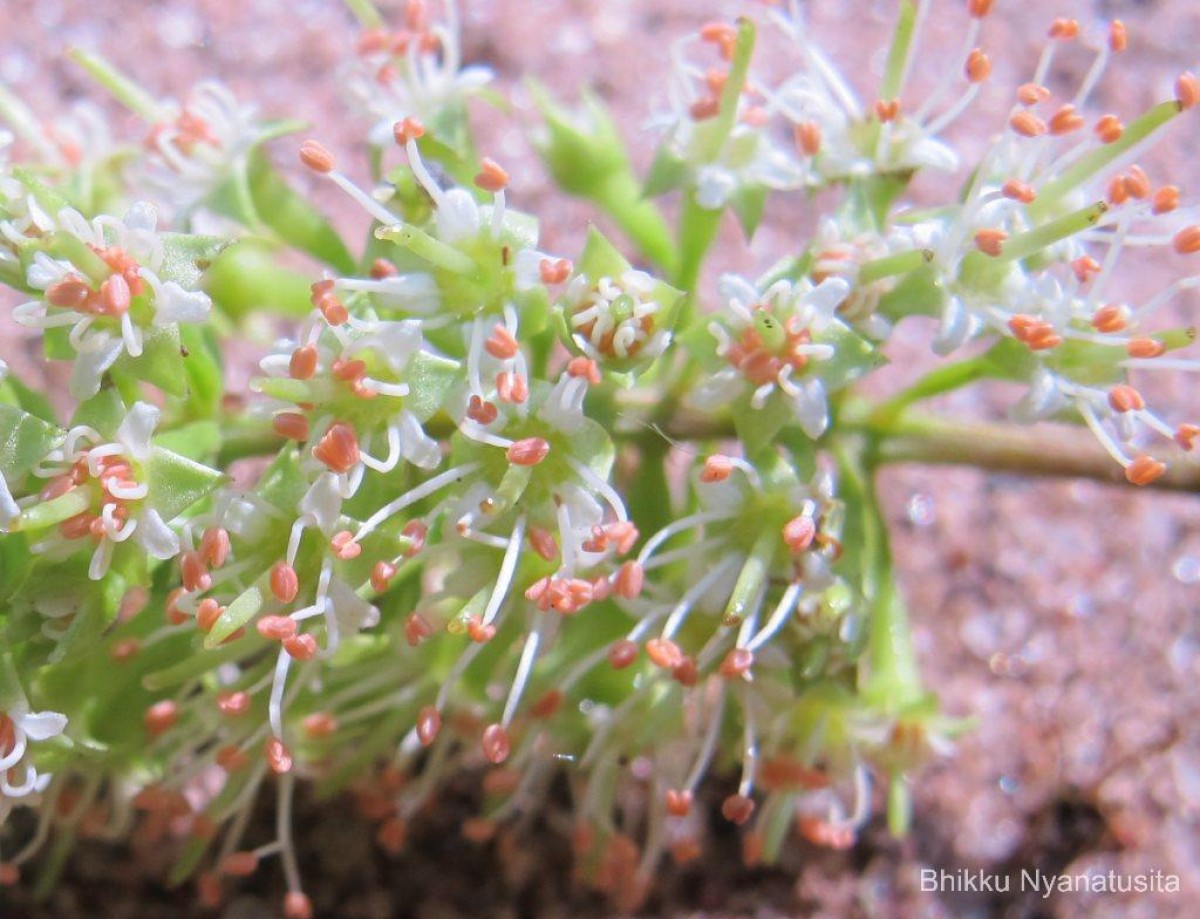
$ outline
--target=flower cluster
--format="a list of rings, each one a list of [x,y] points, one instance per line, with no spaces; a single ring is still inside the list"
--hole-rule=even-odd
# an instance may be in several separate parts
[[[69,394],[78,404],[60,424],[62,399],[47,399],[0,364],[0,825],[17,804],[40,808],[40,827],[13,855],[8,826],[0,826],[0,884],[15,881],[43,841],[125,833],[179,851],[175,879],[193,878],[206,905],[277,857],[287,885],[285,914],[313,915],[290,821],[298,781],[349,794],[391,854],[403,851],[408,825],[452,777],[482,771],[482,815],[463,825],[470,840],[488,840],[527,814],[570,761],[577,877],[635,909],[662,856],[683,863],[700,853],[700,785],[714,769],[737,774],[720,814],[742,830],[746,862],[773,861],[788,839],[846,849],[870,815],[873,787],[887,786],[889,818],[897,834],[907,821],[907,781],[928,757],[947,753],[958,727],[921,685],[873,479],[891,440],[926,430],[915,404],[987,376],[1027,386],[1013,414],[1026,422],[1078,415],[1129,480],[1148,486],[1193,448],[1200,426],[1167,423],[1129,376],[1149,370],[1195,370],[1189,329],[1159,329],[1153,322],[1197,277],[1184,277],[1145,302],[1128,303],[1117,284],[1119,257],[1134,246],[1200,253],[1200,235],[1175,186],[1155,181],[1133,161],[1135,149],[1200,101],[1196,78],[1183,74],[1173,96],[1141,115],[1088,114],[1088,104],[1127,31],[1117,22],[1095,41],[1071,20],[1055,20],[1032,78],[962,192],[913,210],[902,197],[917,170],[959,168],[944,129],[968,113],[992,67],[980,45],[991,3],[970,0],[962,53],[918,105],[907,86],[926,5],[904,0],[877,98],[862,103],[823,52],[795,4],[770,12],[767,33],[793,56],[788,73],[774,78],[759,68],[750,19],[707,25],[672,48],[671,108],[650,174],[643,180],[594,99],[582,120],[560,110],[537,88],[545,122],[537,147],[561,186],[596,203],[628,234],[628,253],[593,226],[578,251],[550,252],[534,218],[510,206],[521,192],[500,162],[477,154],[466,102],[491,76],[462,64],[457,7],[410,0],[392,30],[367,0],[349,3],[365,28],[341,79],[370,120],[371,188],[315,138],[290,147],[310,179],[345,193],[370,218],[371,232],[354,252],[260,148],[291,128],[264,121],[217,83],[202,83],[180,105],[160,103],[100,59],[78,52],[75,60],[152,127],[136,152],[35,128],[28,111],[0,91],[0,113],[14,124],[21,166],[0,134],[0,278],[25,295],[13,317],[42,335],[46,357],[73,362]],[[726,210],[751,234],[776,199],[819,188],[843,202],[761,276],[703,271]],[[853,385],[882,363],[894,327],[917,315],[935,320],[932,350],[956,359],[888,400],[873,402]],[[223,384],[222,345],[286,321],[244,394]],[[274,787],[278,819],[273,839],[255,840],[249,814],[262,789]],[[1057,54],[1092,53],[1080,87],[1051,89]],[[681,191],[676,233],[653,198]],[[200,212],[226,236],[192,233]]]

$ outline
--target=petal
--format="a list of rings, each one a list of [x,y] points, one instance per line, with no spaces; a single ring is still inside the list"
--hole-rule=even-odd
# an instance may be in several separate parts
[[[29,713],[15,717],[14,720],[17,724],[32,740],[41,741],[62,734],[67,724],[68,720],[64,714],[50,711]]]
[[[143,463],[149,456],[151,449],[151,437],[161,416],[160,410],[151,404],[138,401],[130,410],[118,429],[116,439],[133,459]]]
[[[168,281],[161,285],[156,298],[156,309],[153,321],[156,326],[160,326],[173,323],[202,323],[208,320],[211,310],[212,300],[203,292],[187,291],[176,282]]]
[[[342,498],[338,486],[338,477],[329,471],[321,474],[311,486],[299,503],[298,507],[302,515],[310,516],[322,532],[329,534],[333,532],[341,514]]]
[[[3,473],[0,471],[0,531],[6,531],[14,519],[20,515],[20,509],[12,495]]]
[[[69,385],[69,390],[72,396],[81,401],[92,397],[98,392],[103,374],[112,366],[123,351],[123,343],[121,339],[105,335],[106,341],[101,342],[94,350],[78,353],[76,357]]]
[[[138,527],[136,533],[137,541],[152,557],[162,560],[172,558],[180,552],[179,537],[165,522],[156,509],[145,507],[138,518]]]
[[[142,230],[154,233],[157,225],[157,210],[150,202],[140,201],[132,205],[121,220],[130,230]]]
[[[458,240],[477,235],[480,222],[479,207],[469,193],[462,189],[455,188],[447,192],[436,212],[438,235],[444,241],[452,243]]]

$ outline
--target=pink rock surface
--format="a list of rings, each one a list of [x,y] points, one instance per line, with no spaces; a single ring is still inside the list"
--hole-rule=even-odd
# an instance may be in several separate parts
[[[799,847],[786,858],[796,877],[794,906],[826,915],[996,915],[988,898],[923,894],[918,885],[920,867],[998,869],[1044,865],[1066,871],[1173,872],[1182,877],[1183,893],[1118,896],[1060,895],[1043,904],[1013,902],[1013,916],[1039,905],[1061,916],[1181,916],[1200,893],[1200,625],[1200,504],[1194,496],[1157,494],[1084,482],[1043,482],[957,470],[903,468],[886,471],[882,483],[927,682],[952,713],[977,719],[955,756],[930,766],[914,782],[916,829],[910,841],[873,848],[865,864]],[[180,95],[198,78],[216,75],[271,116],[301,116],[347,163],[360,154],[362,125],[347,108],[332,77],[353,42],[352,18],[335,0],[143,2],[132,0],[8,0],[0,48],[0,77],[47,116],[72,99],[100,95],[60,54],[70,44],[100,50],[157,93]],[[599,90],[645,159],[653,142],[641,125],[661,96],[669,40],[719,14],[762,10],[762,6],[671,0],[472,0],[464,4],[466,57],[494,65],[503,90],[531,72],[568,98],[584,85]],[[954,134],[968,151],[979,151],[1002,118],[1012,87],[1030,75],[1050,16],[1075,15],[1087,26],[1102,16],[1119,16],[1129,24],[1131,49],[1097,94],[1097,106],[1129,117],[1166,94],[1178,72],[1195,64],[1200,40],[1200,9],[1190,0],[1058,2],[999,0],[982,36],[996,67],[978,110]],[[591,211],[556,194],[512,123],[481,106],[485,150],[511,167],[515,205],[540,215],[550,249],[570,250],[582,239]],[[813,2],[810,19],[834,59],[869,87],[880,69],[891,2]],[[776,209],[749,249],[731,226],[722,238],[720,266],[762,267],[812,224],[812,208],[801,198]],[[1144,160],[1152,175],[1200,194],[1200,169],[1193,158],[1200,124],[1192,118]],[[960,45],[964,4],[935,0],[916,83],[924,86]],[[902,329],[888,349],[894,363],[879,384],[895,385],[931,365],[925,329]],[[998,416],[1012,394],[998,388],[942,400],[948,414]],[[1134,293],[1157,290],[1179,265],[1127,260],[1124,281]],[[1178,412],[1196,406],[1190,379],[1151,381],[1145,386]],[[1090,59],[1066,53],[1049,77],[1053,87],[1071,86]],[[356,234],[366,221],[321,187],[315,198]],[[21,348],[7,318],[0,329],[5,358]],[[1194,322],[1196,297],[1184,296],[1175,309]],[[295,156],[286,140],[274,147],[281,161]]]

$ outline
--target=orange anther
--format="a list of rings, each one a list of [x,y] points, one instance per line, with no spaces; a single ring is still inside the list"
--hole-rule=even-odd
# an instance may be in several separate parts
[[[260,618],[256,623],[256,628],[258,632],[265,640],[282,642],[295,636],[297,632],[297,622],[289,616],[269,615]]]
[[[987,79],[991,71],[991,62],[987,55],[980,48],[975,48],[968,55],[964,69],[964,73],[969,82],[976,84],[981,83]]]
[[[1192,450],[1196,440],[1200,435],[1200,426],[1194,424],[1184,423],[1179,425],[1175,433],[1174,438],[1176,442],[1183,450],[1188,451]]]
[[[665,793],[665,804],[667,813],[672,816],[679,817],[687,816],[691,810],[693,802],[693,793],[689,790],[668,789]]]
[[[484,348],[492,356],[499,360],[510,360],[519,353],[519,345],[517,341],[505,326],[498,323],[494,326],[491,336],[485,341]]]
[[[418,739],[422,745],[428,747],[433,743],[440,731],[442,721],[439,711],[434,706],[426,706],[419,711],[416,721],[416,728]]]
[[[1139,411],[1145,408],[1145,402],[1140,393],[1133,387],[1126,384],[1118,384],[1109,389],[1108,402],[1113,411],[1120,413],[1126,413],[1132,411]]]
[[[1152,200],[1154,214],[1159,215],[1171,212],[1178,208],[1180,199],[1180,191],[1176,186],[1169,185],[1161,187],[1154,192]]]
[[[335,160],[331,152],[317,141],[307,140],[301,145],[299,153],[301,162],[310,169],[319,173],[327,174],[335,168]]]
[[[806,514],[801,514],[788,521],[782,528],[782,537],[791,552],[798,553],[805,551],[810,547],[816,535],[816,525],[812,517]]]
[[[258,866],[258,856],[252,851],[233,852],[220,861],[220,873],[236,877],[245,877],[254,873]]]
[[[1200,103],[1200,81],[1190,72],[1185,72],[1177,79],[1175,87],[1176,101],[1181,110],[1190,109]]]
[[[1120,20],[1113,20],[1110,24],[1108,42],[1110,50],[1115,53],[1119,53],[1125,50],[1127,46],[1127,31],[1124,23]]]
[[[1124,126],[1114,114],[1105,114],[1096,123],[1093,130],[1100,141],[1105,144],[1115,143],[1123,135]]]
[[[496,635],[496,627],[492,624],[483,624],[482,619],[478,616],[472,616],[468,621],[466,627],[467,634],[472,641],[479,644],[483,644],[491,640]]]
[[[198,603],[196,614],[196,623],[199,630],[205,633],[209,632],[223,613],[223,609],[215,599],[207,598]]]
[[[385,560],[380,560],[373,566],[370,578],[370,582],[374,590],[379,593],[383,593],[388,589],[391,580],[395,575],[397,571],[396,566]]]
[[[269,585],[272,594],[279,602],[287,604],[293,602],[298,594],[299,586],[298,576],[294,568],[284,561],[279,561],[272,567],[269,577]],[[279,640],[289,635],[283,635]],[[294,634],[294,630],[290,634]]]
[[[993,4],[993,0],[969,0],[968,5],[968,11],[970,16],[974,18],[981,19],[987,16],[991,10]]]
[[[899,116],[900,110],[900,104],[898,99],[890,100],[877,100],[874,105],[874,112],[876,116],[880,121],[885,123],[893,121]]]
[[[1134,165],[1130,167],[1129,174],[1124,177],[1125,190],[1130,197],[1139,200],[1144,200],[1150,196],[1151,188],[1151,182],[1145,171],[1140,166]]]
[[[719,113],[720,107],[720,100],[715,96],[709,95],[705,95],[693,102],[689,108],[689,113],[692,119],[696,121],[703,121],[714,117]]]
[[[300,891],[290,891],[284,895],[283,904],[283,911],[285,919],[312,919],[314,912],[311,901],[307,895]]]
[[[1132,484],[1140,486],[1148,485],[1162,476],[1166,471],[1165,464],[1148,455],[1139,455],[1125,467],[1125,478]]]
[[[659,637],[648,640],[645,646],[648,657],[656,666],[670,670],[678,666],[683,662],[684,656],[682,651],[677,644],[668,638]]]
[[[358,464],[361,455],[357,438],[353,428],[344,422],[337,422],[332,425],[312,452],[314,458],[326,465],[333,472],[344,473]]]
[[[1200,225],[1191,225],[1180,230],[1175,234],[1172,244],[1177,254],[1194,254],[1200,251]]]
[[[409,117],[393,124],[393,137],[398,146],[406,146],[409,140],[415,140],[425,135],[425,129],[422,123],[414,118]]]
[[[721,807],[722,816],[731,823],[739,826],[745,824],[753,814],[755,807],[754,801],[745,795],[735,794],[725,798]]]
[[[723,660],[719,668],[720,675],[727,679],[736,679],[744,677],[754,663],[754,656],[752,652],[744,648],[735,648],[730,650]]]
[[[509,175],[500,165],[493,160],[486,157],[481,161],[479,173],[475,176],[474,182],[480,188],[488,192],[497,193],[501,191],[508,185]]]
[[[312,345],[306,345],[298,348],[292,353],[289,363],[289,374],[293,379],[306,380],[313,377],[317,369],[319,356],[316,347]]]
[[[307,737],[314,739],[326,738],[336,732],[338,725],[336,717],[329,712],[316,712],[305,717],[302,724]]]
[[[1166,347],[1156,339],[1145,337],[1131,339],[1127,344],[1127,352],[1132,358],[1148,359],[1157,358],[1166,352]]]
[[[361,554],[362,548],[360,544],[354,541],[354,534],[348,530],[343,530],[335,534],[331,540],[331,547],[335,555],[341,560],[350,560],[357,557]]]
[[[229,691],[218,694],[217,699],[217,707],[221,714],[230,717],[236,717],[245,714],[251,706],[251,696],[245,691]]]
[[[305,415],[294,412],[282,412],[275,415],[272,421],[273,430],[279,435],[287,439],[303,442],[308,439],[310,431],[309,421]]]
[[[501,763],[508,758],[510,751],[510,739],[507,731],[501,724],[492,724],[485,729],[482,737],[481,746],[485,756],[491,763],[497,764]]]
[[[549,453],[550,445],[545,439],[538,437],[530,437],[515,442],[507,449],[507,458],[511,464],[523,466],[531,466],[541,463]]]
[[[152,736],[160,736],[174,726],[178,720],[179,713],[177,704],[172,700],[162,700],[151,705],[144,714],[144,725],[148,733]]]
[[[644,584],[645,575],[642,566],[634,561],[626,561],[620,568],[613,583],[613,589],[617,596],[628,599],[633,599],[640,595]]]
[[[300,661],[310,661],[316,656],[318,649],[316,641],[313,635],[305,633],[292,636],[283,640],[283,649],[294,659]]]
[[[1068,104],[1058,109],[1050,119],[1048,124],[1049,132],[1054,135],[1061,135],[1073,132],[1083,127],[1086,123],[1083,117],[1076,112],[1075,106]]]
[[[264,747],[264,755],[270,769],[275,773],[281,775],[291,771],[293,764],[293,758],[287,746],[277,737],[270,737]]]
[[[1029,111],[1021,111],[1014,114],[1009,121],[1010,127],[1017,133],[1025,137],[1036,137],[1045,134],[1047,130],[1047,124]]]
[[[1077,20],[1066,18],[1055,18],[1048,32],[1048,37],[1054,40],[1065,41],[1069,41],[1074,39],[1078,36],[1079,30],[1079,26]]]
[[[822,133],[819,124],[813,121],[807,121],[795,125],[793,131],[795,143],[798,149],[805,155],[811,157],[815,156],[820,152],[822,141]]]
[[[630,639],[620,639],[610,646],[607,656],[610,664],[616,670],[624,669],[631,665],[637,658],[639,651],[638,645]]]
[[[1011,179],[1006,181],[1002,187],[1002,194],[1007,198],[1026,204],[1033,202],[1036,198],[1036,190],[1030,185],[1015,179]]]
[[[992,257],[997,257],[1001,254],[1004,241],[1009,237],[1005,231],[998,229],[990,228],[977,231],[974,237],[976,247],[985,254]]]
[[[1045,87],[1035,83],[1027,83],[1021,85],[1017,91],[1018,100],[1023,104],[1027,106],[1033,106],[1047,99],[1050,95],[1050,91]]]
[[[1119,332],[1125,329],[1127,322],[1127,310],[1119,304],[1107,304],[1096,311],[1091,320],[1091,324],[1097,331],[1107,334]]]
[[[559,259],[553,260],[548,258],[540,260],[539,267],[539,275],[543,284],[549,285],[562,283],[569,277],[573,269],[572,261],[565,259]]]

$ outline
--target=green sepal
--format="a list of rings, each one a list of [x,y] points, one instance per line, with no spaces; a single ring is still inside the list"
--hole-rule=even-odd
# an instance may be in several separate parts
[[[164,281],[173,281],[189,291],[199,289],[202,275],[211,265],[214,259],[233,243],[232,239],[217,236],[173,233],[163,233],[160,237],[163,249],[163,261],[157,274]]]
[[[682,187],[688,182],[689,168],[686,162],[671,151],[668,145],[665,144],[659,148],[651,165],[643,187],[643,194],[647,197],[657,197]]]
[[[130,380],[148,383],[158,388],[168,395],[182,398],[188,396],[188,379],[184,367],[179,327],[173,326],[153,327],[144,330],[142,353],[135,358],[124,351],[112,366],[109,372],[118,385]]]
[[[13,405],[0,403],[0,472],[9,483],[15,483],[21,480],[32,467],[48,453],[62,442],[65,434],[60,427],[43,420]]]
[[[160,514],[165,521],[171,520],[210,494],[228,478],[224,474],[171,451],[155,446],[145,464],[145,473],[149,488],[147,503]]]
[[[415,415],[419,421],[426,421],[440,410],[461,376],[458,362],[419,350],[410,360],[404,371],[404,380],[411,390],[404,400],[404,407]]]
[[[731,412],[735,430],[748,456],[753,457],[774,442],[782,428],[795,420],[795,414],[786,397],[776,389],[767,399],[761,409],[755,409],[751,404],[752,393],[747,392],[739,395],[733,403]]]
[[[735,194],[731,202],[732,208],[739,221],[744,235],[747,241],[752,239],[762,218],[769,193],[769,189],[764,186],[742,186]]]

